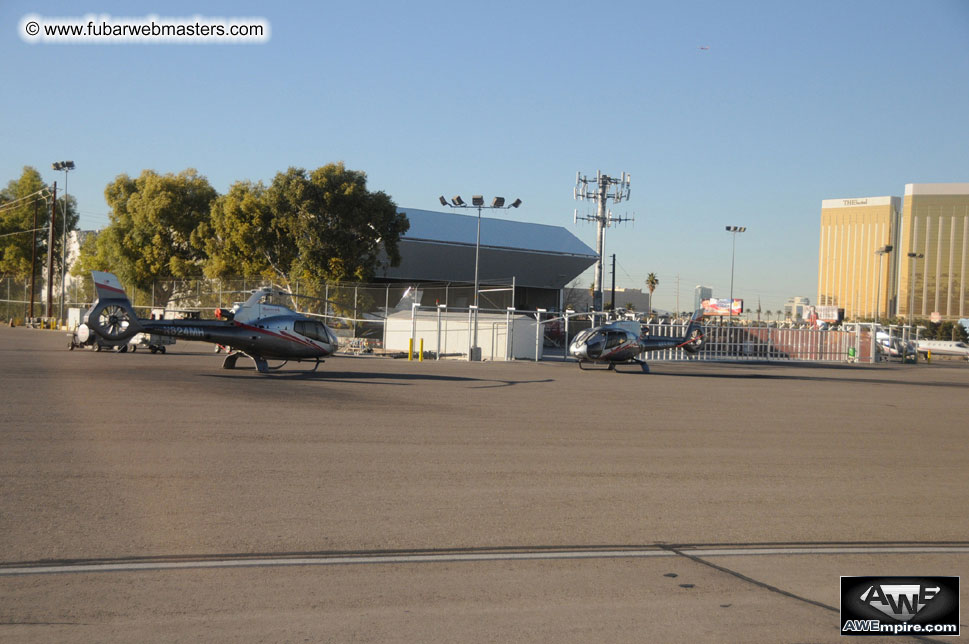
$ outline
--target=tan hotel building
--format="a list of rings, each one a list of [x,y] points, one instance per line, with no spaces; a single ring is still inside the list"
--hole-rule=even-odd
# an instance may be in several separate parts
[[[880,317],[888,317],[888,311],[894,311],[897,273],[893,259],[894,252],[881,256],[875,252],[886,245],[896,245],[899,229],[901,199],[897,197],[875,197],[823,200],[822,205],[817,304],[839,307],[845,309],[845,319],[875,317],[876,307]]]
[[[818,304],[836,306],[845,310],[845,319],[873,318],[877,307],[879,317],[908,316],[910,309],[916,318],[928,318],[937,311],[943,319],[956,320],[969,314],[969,183],[906,184],[904,201],[896,197],[876,197],[823,200],[819,260]],[[876,251],[886,245],[894,246],[890,253],[882,255]]]
[[[905,191],[899,252],[896,257],[899,264],[899,285],[898,314],[908,317],[910,309],[916,318],[927,318],[934,312],[940,313],[943,319],[954,320],[969,316],[969,275],[969,183],[949,183],[945,184],[906,184]],[[909,253],[915,253],[915,257],[909,257]]]

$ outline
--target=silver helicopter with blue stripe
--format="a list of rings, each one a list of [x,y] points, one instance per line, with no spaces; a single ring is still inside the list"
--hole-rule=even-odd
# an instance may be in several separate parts
[[[693,314],[682,336],[672,337],[643,334],[640,323],[636,321],[617,321],[581,331],[574,338],[569,348],[569,354],[578,360],[580,369],[587,369],[584,365],[597,364],[605,364],[609,370],[614,370],[617,364],[637,363],[645,373],[649,373],[648,363],[639,357],[646,352],[668,349],[681,348],[692,355],[699,352],[704,342],[704,333],[700,321],[704,311],[700,309]]]
[[[252,360],[258,373],[267,373],[270,369],[267,361],[284,361],[271,369],[278,369],[290,361],[315,361],[312,371],[317,369],[322,359],[336,352],[339,345],[338,337],[327,325],[306,315],[271,302],[273,296],[294,297],[289,293],[268,287],[254,290],[247,300],[228,309],[217,309],[215,320],[159,320],[138,318],[117,277],[111,273],[91,271],[98,297],[83,319],[83,325],[106,340],[113,342],[123,341],[139,333],[144,333],[212,343],[231,348],[223,363],[223,369],[234,369],[238,359],[243,356]]]

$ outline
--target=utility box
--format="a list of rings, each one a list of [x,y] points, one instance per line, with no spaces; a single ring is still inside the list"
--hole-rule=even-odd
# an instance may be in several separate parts
[[[75,307],[68,307],[68,331],[75,331],[80,326],[82,315],[87,310]]]

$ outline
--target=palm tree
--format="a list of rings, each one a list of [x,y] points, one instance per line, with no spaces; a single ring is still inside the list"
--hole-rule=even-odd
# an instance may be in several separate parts
[[[652,272],[647,275],[645,282],[647,286],[650,295],[649,302],[649,313],[651,314],[653,309],[652,304],[652,296],[654,291],[656,287],[659,283],[659,278]]]

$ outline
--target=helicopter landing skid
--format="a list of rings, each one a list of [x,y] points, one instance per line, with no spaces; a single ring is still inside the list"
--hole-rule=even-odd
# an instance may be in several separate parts
[[[608,363],[603,367],[594,367],[588,365],[598,365],[599,363],[588,361],[579,361],[578,363],[581,370],[609,370],[619,372],[618,368],[619,364],[629,364],[627,363],[618,363],[612,362]],[[648,364],[642,360],[633,358],[631,362],[640,366],[643,373],[651,373]]]
[[[596,362],[592,361],[584,361],[580,360],[578,363],[580,370],[598,371],[599,370],[615,370],[615,363],[607,363],[603,366],[592,366],[595,365],[602,365],[603,363]]]
[[[633,364],[638,365],[642,369],[642,373],[650,373],[649,367],[646,361],[637,358],[633,358],[629,361],[621,364],[625,365],[628,364]],[[619,373],[618,367],[620,363],[615,363],[616,372]]]
[[[314,359],[314,365],[309,369],[303,370],[303,373],[315,373],[320,365],[326,361],[319,358]],[[296,361],[301,363],[306,360],[300,359]],[[286,364],[285,361],[280,367]],[[279,368],[278,366],[273,368]]]
[[[252,360],[258,373],[267,373],[271,371],[277,370],[288,364],[288,360],[284,360],[281,364],[274,366],[270,366],[265,358],[258,356],[253,356],[241,351],[233,351],[226,356],[223,362],[223,369],[234,369],[240,356],[246,357]],[[323,360],[316,358],[312,369],[307,370],[307,373],[312,373],[316,371]]]

